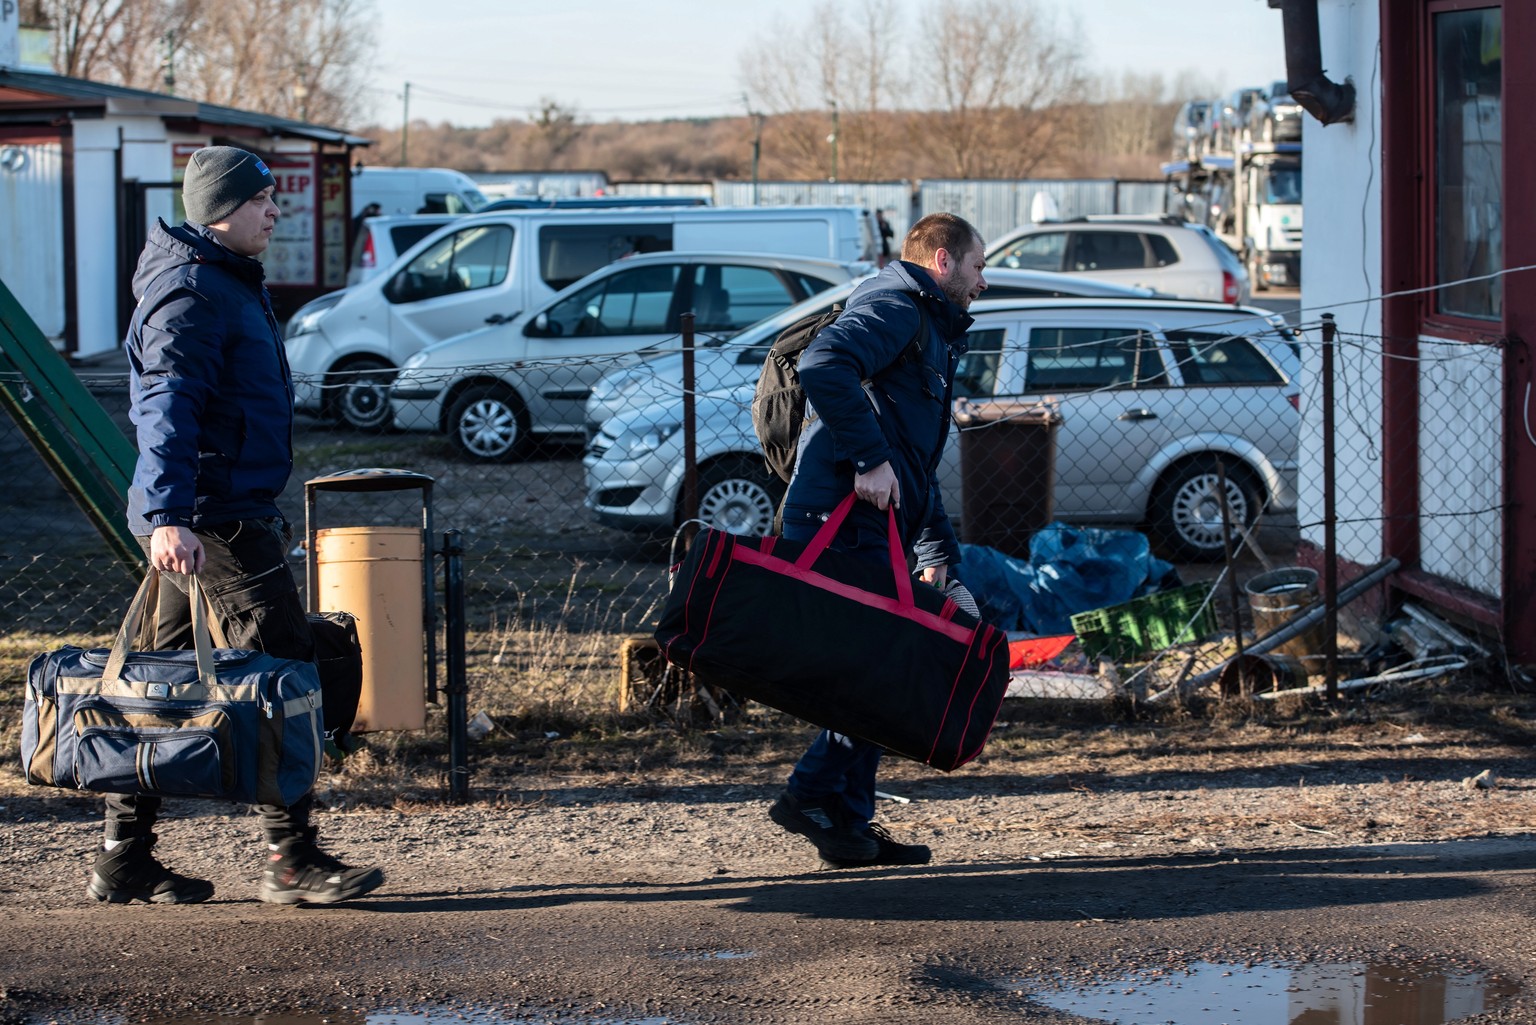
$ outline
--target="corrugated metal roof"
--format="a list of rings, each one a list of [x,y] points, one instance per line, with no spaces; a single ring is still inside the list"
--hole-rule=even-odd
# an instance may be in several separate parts
[[[67,101],[85,101],[94,105],[98,103],[111,113],[138,113],[170,118],[177,117],[193,118],[212,124],[256,128],[264,131],[341,145],[356,146],[372,146],[373,140],[328,127],[159,93],[47,73],[0,69],[0,89],[11,88],[58,97]]]

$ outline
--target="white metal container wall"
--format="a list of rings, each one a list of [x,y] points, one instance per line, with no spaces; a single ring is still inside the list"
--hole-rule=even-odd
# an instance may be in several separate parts
[[[602,171],[541,172],[466,172],[488,197],[495,198],[514,196],[536,196],[545,198],[557,196],[596,196],[609,187],[607,175]]]
[[[60,143],[29,143],[0,146],[0,224],[4,224],[9,243],[0,246],[0,277],[44,335],[55,340],[63,336],[65,319],[62,147]]]
[[[754,185],[751,181],[716,180],[714,184],[714,202],[719,206],[857,205],[872,212],[878,209],[886,210],[898,244],[913,220],[911,183],[904,181],[888,182],[762,181],[756,185],[757,201],[754,205]]]
[[[947,210],[967,218],[989,242],[1017,226],[1028,223],[1031,204],[1037,192],[1049,195],[1056,201],[1059,219],[1098,214],[1160,214],[1164,212],[1165,185],[1160,182],[1106,180],[1071,180],[1035,179],[986,181],[972,180],[924,180],[919,185],[918,208],[921,214]]]
[[[608,194],[623,197],[701,197],[713,201],[715,190],[712,184],[707,182],[618,182],[610,185],[607,190]]]

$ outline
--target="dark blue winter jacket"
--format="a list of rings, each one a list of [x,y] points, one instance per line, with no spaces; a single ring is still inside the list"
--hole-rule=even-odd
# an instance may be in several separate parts
[[[807,422],[801,436],[798,464],[785,501],[784,525],[817,523],[853,490],[853,476],[889,460],[899,482],[901,502],[896,521],[904,549],[916,552],[918,568],[960,562],[959,544],[942,503],[936,474],[950,425],[952,382],[973,318],[946,298],[923,267],[897,260],[855,290],[841,316],[817,335],[798,362],[799,375],[808,400]],[[869,502],[858,501],[839,535],[840,543],[862,547],[884,544],[888,516]],[[920,327],[919,301],[926,311],[928,328],[921,362],[901,359]]]
[[[266,289],[262,263],[224,248],[206,228],[191,223],[169,228],[162,220],[150,233],[131,286],[138,302],[125,343],[130,366],[131,419],[136,426],[139,456],[128,500],[128,521],[132,533],[143,536],[164,525],[199,527],[280,514],[276,502],[292,470],[293,393],[286,354]]]

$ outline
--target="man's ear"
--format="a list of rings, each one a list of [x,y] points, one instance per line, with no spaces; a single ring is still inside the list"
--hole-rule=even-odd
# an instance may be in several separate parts
[[[950,251],[945,248],[941,247],[934,250],[933,259],[933,270],[941,277],[947,277],[950,272],[954,262]]]

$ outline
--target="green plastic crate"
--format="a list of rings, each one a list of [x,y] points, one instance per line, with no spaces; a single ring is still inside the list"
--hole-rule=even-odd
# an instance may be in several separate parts
[[[1214,608],[1207,600],[1212,584],[1199,583],[1158,592],[1118,605],[1073,615],[1070,621],[1088,658],[1124,661],[1176,644],[1197,642],[1215,633],[1217,626]]]

